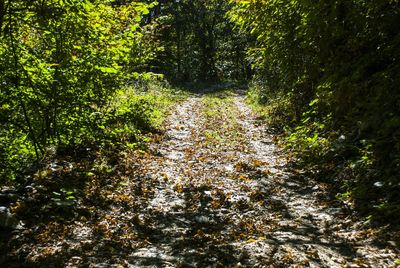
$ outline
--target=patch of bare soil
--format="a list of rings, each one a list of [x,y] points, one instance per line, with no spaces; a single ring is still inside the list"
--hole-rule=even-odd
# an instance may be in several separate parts
[[[394,248],[386,248],[374,242],[374,230],[365,228],[358,222],[354,222],[342,209],[323,202],[327,186],[312,181],[300,170],[288,170],[285,154],[273,143],[273,138],[245,104],[243,96],[232,93],[217,94],[193,96],[178,106],[172,113],[165,127],[165,136],[155,137],[151,147],[151,153],[124,152],[112,163],[103,163],[105,170],[114,175],[101,179],[102,173],[86,174],[81,190],[87,194],[86,198],[75,201],[75,215],[61,218],[63,210],[46,222],[33,221],[26,229],[14,231],[8,250],[9,263],[24,263],[28,266],[55,267],[393,267],[399,252]],[[42,207],[37,213],[45,211]]]

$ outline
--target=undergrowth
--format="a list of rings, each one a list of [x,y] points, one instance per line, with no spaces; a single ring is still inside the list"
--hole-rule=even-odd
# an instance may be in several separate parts
[[[253,85],[248,93],[248,101],[253,108],[267,124],[269,129],[280,135],[279,143],[291,154],[293,163],[298,167],[303,169],[315,179],[332,185],[332,195],[345,206],[357,213],[370,224],[389,225],[393,227],[398,226],[400,212],[398,175],[398,166],[390,162],[385,162],[385,157],[379,154],[379,139],[364,136],[358,132],[353,131],[351,125],[347,125],[347,122],[333,117],[331,104],[332,96],[325,86],[307,105],[301,107],[301,112],[295,110],[295,97],[292,92],[287,93],[281,92],[275,93]]]
[[[186,97],[186,93],[173,88],[163,81],[149,80],[133,86],[127,86],[120,89],[111,97],[107,105],[103,107],[91,107],[92,113],[83,115],[75,121],[70,123],[70,138],[62,137],[48,145],[42,159],[35,159],[34,149],[27,139],[22,135],[7,147],[3,147],[0,152],[2,159],[0,170],[1,182],[11,184],[23,182],[25,177],[44,163],[51,161],[59,155],[70,155],[79,154],[83,151],[105,149],[119,151],[126,149],[145,149],[147,143],[151,134],[159,130],[171,107],[175,103],[180,101]]]

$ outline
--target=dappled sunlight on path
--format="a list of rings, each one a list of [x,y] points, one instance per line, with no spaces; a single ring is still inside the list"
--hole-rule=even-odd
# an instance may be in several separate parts
[[[337,267],[349,264],[372,266],[384,266],[389,264],[385,258],[390,255],[371,246],[360,247],[346,235],[344,226],[336,225],[345,217],[340,208],[329,208],[321,206],[317,196],[325,194],[322,187],[311,181],[306,182],[300,173],[294,174],[285,169],[286,159],[274,144],[271,137],[245,104],[243,97],[232,93],[218,93],[208,96],[191,98],[176,110],[171,117],[164,140],[154,146],[153,150],[158,152],[149,164],[149,175],[155,183],[155,196],[141,212],[146,218],[146,225],[151,226],[156,230],[150,237],[150,245],[139,249],[134,253],[130,263],[139,266],[153,265],[169,266],[218,267],[235,266],[262,267],[270,265],[274,267],[286,267],[291,265]]]
[[[113,179],[104,181],[101,185],[93,179],[88,181],[83,188],[92,193],[80,205],[80,213],[85,210],[86,216],[81,215],[68,223],[52,222],[53,228],[43,225],[29,232],[23,232],[14,238],[13,246],[15,254],[25,255],[25,260],[33,265],[49,266],[90,267],[303,267],[388,267],[396,257],[393,251],[379,248],[372,243],[367,232],[350,219],[342,208],[328,206],[322,202],[326,192],[325,186],[312,181],[300,170],[289,169],[285,154],[274,144],[272,135],[267,134],[266,129],[246,105],[243,96],[232,91],[220,91],[216,93],[193,95],[174,109],[165,126],[165,134],[154,137],[149,152],[122,152],[113,169]]]

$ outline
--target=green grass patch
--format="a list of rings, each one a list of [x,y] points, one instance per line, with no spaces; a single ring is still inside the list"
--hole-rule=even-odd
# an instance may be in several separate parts
[[[208,144],[215,146],[222,146],[233,147],[240,143],[242,143],[241,127],[237,119],[239,116],[239,112],[234,102],[234,98],[235,94],[233,90],[224,90],[207,94],[203,99],[203,114],[205,121],[204,135]]]

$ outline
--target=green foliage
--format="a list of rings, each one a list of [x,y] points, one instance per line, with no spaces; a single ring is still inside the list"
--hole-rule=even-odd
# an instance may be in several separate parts
[[[111,101],[109,106],[105,109],[104,113],[98,113],[99,119],[97,126],[100,137],[105,137],[107,141],[115,145],[127,145],[129,146],[142,140],[144,134],[154,131],[160,127],[164,120],[170,106],[180,100],[183,96],[173,90],[166,85],[156,81],[147,82],[147,88],[144,92],[142,88],[129,87],[118,90],[115,96]]]
[[[356,205],[369,197],[368,208],[384,215],[398,212],[400,152],[400,94],[398,89],[400,82],[400,30],[392,25],[400,24],[400,2],[390,0],[366,1],[312,1],[252,0],[161,1],[158,5],[152,1],[49,0],[39,1],[8,0],[0,3],[0,180],[11,180],[34,160],[39,161],[46,156],[48,148],[86,143],[135,147],[144,134],[158,128],[168,105],[180,99],[167,91],[166,87],[148,81],[160,81],[158,73],[163,73],[168,78],[180,81],[212,81],[224,79],[244,79],[256,72],[249,95],[270,125],[284,135],[283,144],[300,160],[309,167],[330,170],[331,180],[341,182],[343,192],[350,192]]]
[[[63,188],[61,188],[60,191],[57,192],[53,192],[53,195],[51,199],[55,206],[62,207],[67,207],[72,206],[75,202],[75,194],[76,190],[70,190]]]
[[[295,110],[292,103],[293,94],[280,92],[266,91],[263,84],[256,81],[253,81],[250,86],[250,90],[247,92],[247,96],[249,103],[256,112],[260,115],[260,119],[263,119],[268,125],[270,130],[278,133],[283,131],[285,124],[291,122],[294,114],[295,114]]]
[[[154,32],[163,48],[158,50],[158,57],[152,63],[154,68],[157,72],[164,73],[168,79],[179,82],[206,81],[213,81],[227,79],[245,79],[247,62],[245,60],[245,49],[248,39],[248,35],[242,35],[226,17],[226,13],[230,7],[229,3],[225,1],[207,0],[182,0],[178,1],[160,1],[159,6],[154,7],[147,20],[154,22],[159,25]]]
[[[385,217],[397,211],[399,187],[398,183],[400,159],[399,89],[399,51],[400,30],[392,25],[400,24],[400,6],[398,1],[381,0],[377,1],[330,1],[231,0],[234,7],[230,13],[230,18],[244,31],[250,31],[258,40],[248,48],[248,57],[257,71],[252,93],[255,100],[268,105],[267,118],[285,133],[285,144],[305,164],[322,169],[330,169],[331,180],[342,182],[344,192],[351,192],[355,203],[362,212],[377,211],[375,219],[380,217],[382,209],[386,211]]]
[[[78,144],[84,135],[89,136],[105,125],[97,125],[99,119],[95,115],[107,105],[118,88],[129,80],[136,79],[145,69],[147,62],[154,57],[154,43],[145,42],[147,30],[140,27],[142,16],[149,13],[149,9],[153,6],[138,2],[133,2],[117,6],[110,1],[84,0],[86,1],[69,0],[71,1],[7,1],[0,13],[0,116],[1,168],[0,175],[2,179],[15,178],[15,174],[34,159],[39,160],[45,156],[47,147],[59,144]],[[131,107],[138,110],[142,109],[139,104]]]

